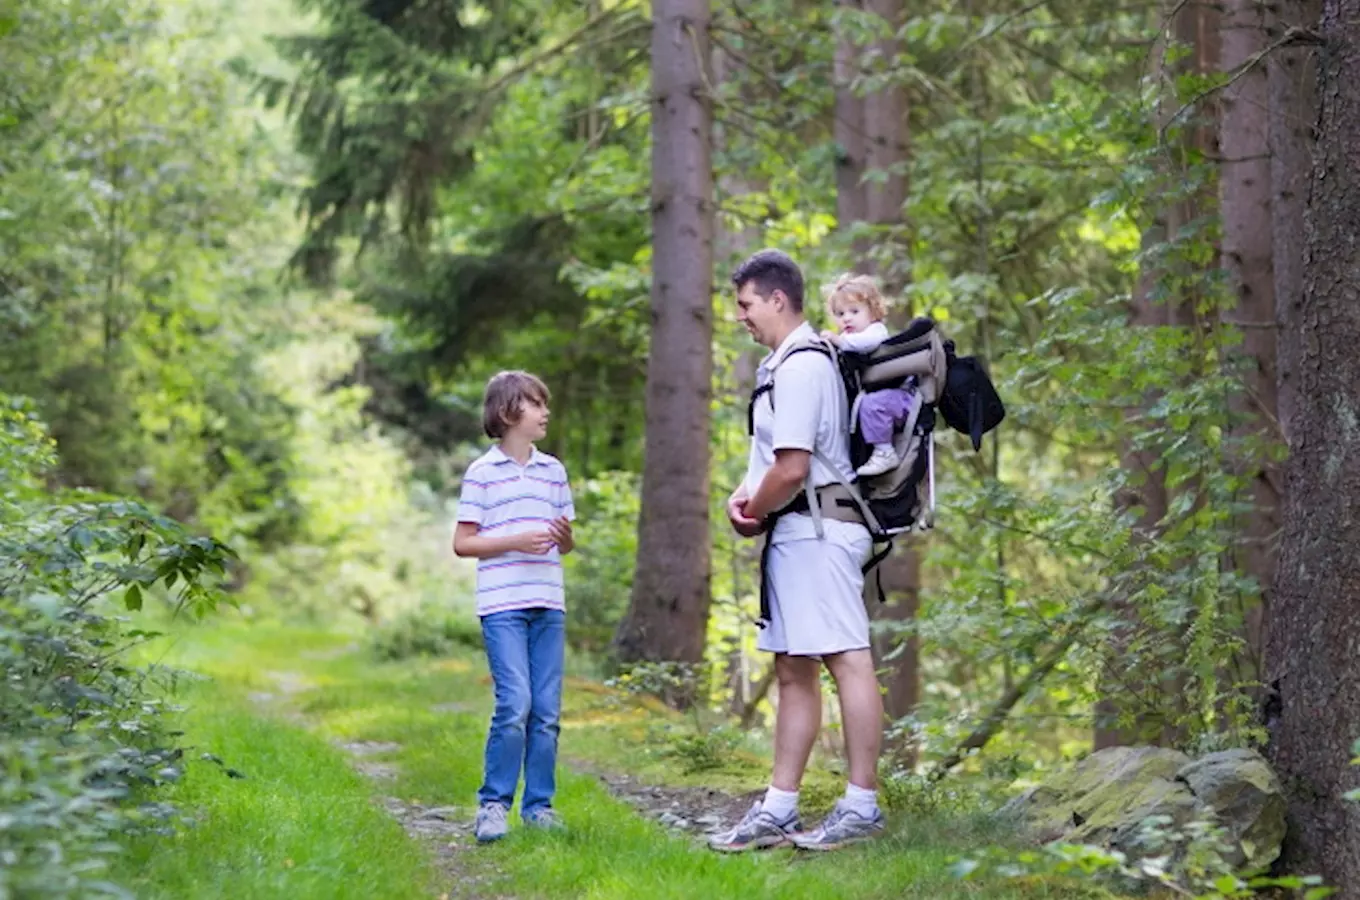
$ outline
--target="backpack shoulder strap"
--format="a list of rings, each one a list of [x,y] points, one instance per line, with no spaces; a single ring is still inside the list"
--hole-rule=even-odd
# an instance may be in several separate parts
[[[813,352],[823,354],[834,366],[836,362],[834,351],[829,344],[818,337],[796,344],[777,362],[769,368],[771,374],[768,382],[755,388],[751,395],[748,405],[748,436],[754,435],[754,414],[755,406],[760,397],[768,394],[772,412],[775,404],[774,391],[775,377],[778,367],[790,357],[798,353]]]

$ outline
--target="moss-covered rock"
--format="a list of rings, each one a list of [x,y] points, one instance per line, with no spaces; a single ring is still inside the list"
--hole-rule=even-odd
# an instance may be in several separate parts
[[[1138,837],[1143,821],[1152,816],[1166,816],[1176,828],[1199,820],[1221,825],[1234,845],[1234,863],[1249,868],[1265,867],[1277,857],[1284,834],[1284,801],[1278,780],[1261,755],[1247,750],[1224,751],[1196,760],[1176,751],[1152,747],[1120,747],[1099,751],[1012,800],[1002,811],[1038,843],[1059,840],[1101,845],[1139,856]]]

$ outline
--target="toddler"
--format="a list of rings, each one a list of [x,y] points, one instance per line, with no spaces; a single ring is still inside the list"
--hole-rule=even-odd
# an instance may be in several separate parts
[[[822,336],[843,350],[866,354],[878,348],[890,335],[885,323],[886,304],[874,279],[866,275],[845,274],[838,278],[828,293],[827,308],[839,331],[823,331]],[[867,392],[860,399],[858,413],[860,431],[865,441],[872,446],[872,455],[856,472],[862,477],[874,476],[893,470],[901,461],[893,441],[894,431],[905,422],[920,398],[913,386]]]

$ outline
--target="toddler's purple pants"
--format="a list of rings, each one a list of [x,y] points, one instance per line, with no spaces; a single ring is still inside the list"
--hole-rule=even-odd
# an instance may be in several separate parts
[[[891,443],[895,426],[905,422],[917,398],[916,393],[901,389],[885,389],[867,393],[861,398],[859,406],[859,417],[861,433],[866,443],[873,445]]]

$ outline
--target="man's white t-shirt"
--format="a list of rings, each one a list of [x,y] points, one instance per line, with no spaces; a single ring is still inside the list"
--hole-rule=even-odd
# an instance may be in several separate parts
[[[754,429],[745,481],[747,493],[754,496],[764,475],[773,466],[776,449],[793,449],[815,452],[810,464],[814,487],[853,480],[855,473],[850,463],[847,402],[838,371],[825,354],[809,351],[788,354],[794,345],[817,337],[815,331],[805,321],[782,342],[780,347],[762,361],[757,371],[757,388],[774,380],[775,388],[757,399],[754,411]],[[787,515],[780,519],[771,538],[776,543],[817,537],[813,519],[807,515]],[[824,530],[863,529],[863,525],[823,519]],[[840,477],[817,458],[817,452],[833,463]]]

